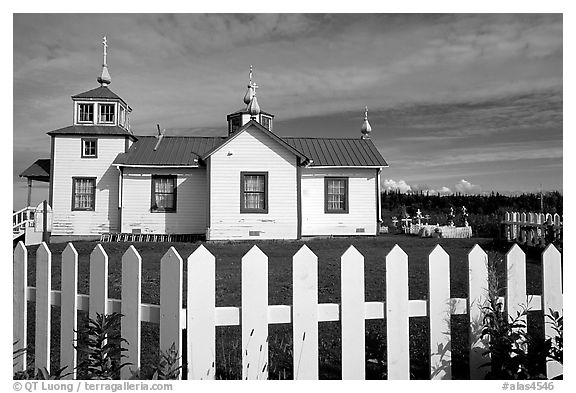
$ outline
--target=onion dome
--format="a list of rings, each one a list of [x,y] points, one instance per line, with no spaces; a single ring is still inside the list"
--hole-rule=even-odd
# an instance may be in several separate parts
[[[97,80],[103,87],[107,87],[111,82],[111,77],[108,70],[107,65],[107,40],[105,36],[103,38],[103,59],[102,70],[100,75],[97,79]]]
[[[257,117],[260,113],[260,107],[257,101],[257,98],[255,93],[254,93],[250,102],[247,108],[250,114],[251,118],[253,118]]]
[[[254,92],[252,87],[250,83],[248,86],[248,89],[245,95],[243,100],[246,105],[249,105],[252,99]]]
[[[251,65],[250,64],[249,78],[248,89],[244,97],[243,102],[248,106],[250,103],[255,92],[254,85],[252,81],[253,66]]]
[[[368,109],[366,105],[365,110],[365,115],[363,123],[361,128],[362,138],[363,139],[370,139],[370,133],[372,130],[370,124],[368,120]]]

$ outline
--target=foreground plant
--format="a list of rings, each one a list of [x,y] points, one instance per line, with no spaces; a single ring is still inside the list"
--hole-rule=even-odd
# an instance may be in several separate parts
[[[97,314],[95,319],[89,319],[88,326],[83,329],[79,332],[77,343],[75,347],[79,355],[83,355],[84,359],[79,363],[77,368],[80,372],[84,373],[83,377],[87,379],[106,380],[119,379],[120,375],[120,370],[124,367],[130,365],[130,363],[122,363],[123,353],[126,349],[121,347],[121,343],[128,343],[125,339],[121,337],[119,327],[122,314],[117,313],[113,313],[108,315]]]
[[[179,378],[181,370],[183,366],[178,364],[181,358],[174,342],[169,349],[165,351],[161,351],[159,360],[152,378],[154,380],[176,380]]]
[[[527,325],[525,321],[529,310],[523,304],[516,316],[508,316],[504,309],[504,305],[500,300],[504,288],[500,286],[498,276],[496,272],[496,265],[502,259],[492,259],[488,266],[489,280],[488,297],[487,302],[483,309],[483,317],[482,336],[488,339],[488,349],[483,355],[490,355],[490,360],[482,366],[491,368],[487,374],[486,379],[547,379],[543,372],[547,360],[552,359],[562,363],[563,343],[563,320],[559,313],[552,310],[546,315],[557,334],[554,338],[543,339],[532,336],[527,331]]]

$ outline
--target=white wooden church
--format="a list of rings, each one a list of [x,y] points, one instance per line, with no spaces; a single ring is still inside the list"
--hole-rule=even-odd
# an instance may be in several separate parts
[[[246,239],[297,239],[308,236],[353,235],[376,235],[379,229],[380,209],[380,173],[387,164],[370,139],[371,128],[366,113],[359,136],[355,138],[282,137],[286,130],[274,129],[274,115],[260,109],[251,71],[243,108],[227,115],[227,132],[222,136],[205,137],[191,136],[172,136],[160,131],[154,136],[138,136],[131,131],[129,119],[132,109],[127,102],[110,89],[111,79],[107,65],[106,52],[107,44],[104,38],[104,61],[97,88],[72,96],[73,125],[48,132],[51,140],[49,203],[53,210],[52,236],[71,236],[100,235],[109,233],[197,235],[209,240]]]

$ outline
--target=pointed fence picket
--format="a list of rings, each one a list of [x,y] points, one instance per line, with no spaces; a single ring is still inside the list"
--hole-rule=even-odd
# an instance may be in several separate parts
[[[542,286],[543,290],[542,301],[542,308],[545,314],[552,311],[556,311],[563,315],[562,310],[563,306],[562,295],[562,269],[561,254],[554,246],[550,245],[543,252],[541,261],[542,265]],[[562,365],[556,361],[549,361],[547,364],[547,377],[552,378],[562,374]],[[556,333],[550,320],[547,320],[545,324],[545,334],[546,338],[554,338]]]
[[[132,244],[122,256],[122,263],[121,312],[123,315],[121,322],[121,335],[130,345],[122,344],[125,349],[125,362],[131,365],[121,368],[121,378],[128,379],[132,376],[132,372],[137,372],[140,368],[141,336],[141,311],[140,307],[141,303],[141,265],[142,263],[141,256]]]
[[[267,379],[268,373],[268,258],[257,246],[253,246],[249,252],[242,259],[242,269],[241,273],[242,297],[241,319],[242,335],[242,378],[250,380]]]
[[[14,360],[13,369],[14,373],[26,370],[27,328],[27,322],[28,318],[27,313],[27,269],[28,261],[26,248],[23,242],[19,242],[14,250],[13,261],[13,350],[17,355]]]
[[[67,379],[76,379],[77,352],[74,347],[76,343],[77,333],[77,312],[78,306],[77,302],[78,282],[78,253],[70,242],[62,253],[61,268],[61,318],[60,341],[60,363],[66,365],[70,365],[69,374],[64,377]]]
[[[215,335],[216,331],[215,318],[215,258],[202,244],[188,257],[187,294],[187,343],[188,373],[189,379],[215,379],[215,364],[216,360]]]
[[[382,285],[386,284],[386,301],[366,302],[364,296],[364,256],[351,246],[341,257],[341,304],[318,303],[318,257],[305,245],[293,256],[293,305],[268,305],[268,257],[255,245],[242,259],[242,307],[215,307],[215,257],[202,245],[187,259],[187,309],[182,309],[183,279],[183,260],[172,246],[160,261],[160,305],[140,303],[142,258],[132,245],[122,257],[122,282],[121,299],[107,299],[108,257],[101,245],[97,245],[90,257],[90,295],[78,294],[78,254],[70,243],[62,254],[62,291],[51,291],[51,253],[46,244],[41,244],[36,253],[36,287],[26,287],[27,248],[20,242],[14,250],[14,287],[13,330],[14,348],[26,348],[27,317],[26,312],[27,301],[36,302],[35,341],[35,367],[50,367],[50,306],[61,306],[61,324],[60,365],[75,366],[77,360],[71,345],[75,338],[77,310],[88,311],[92,317],[99,313],[122,312],[122,336],[128,340],[125,353],[133,368],[121,372],[121,378],[128,378],[140,367],[141,337],[140,322],[160,324],[160,349],[167,352],[173,345],[178,354],[182,354],[182,328],[187,331],[186,366],[180,376],[190,379],[214,379],[216,374],[215,331],[217,326],[242,325],[242,379],[268,379],[268,324],[289,323],[293,325],[293,363],[295,379],[318,379],[318,324],[327,321],[342,321],[342,379],[361,379],[365,377],[365,319],[385,319],[387,332],[386,358],[388,379],[410,379],[409,317],[428,317],[430,325],[430,379],[450,379],[452,366],[450,316],[460,314],[469,314],[470,379],[483,379],[490,368],[479,366],[488,360],[483,354],[487,348],[487,343],[481,332],[483,309],[487,301],[489,279],[486,253],[477,245],[468,253],[469,285],[468,298],[450,298],[450,257],[440,245],[429,254],[429,287],[428,300],[408,300],[408,256],[400,247],[396,246],[386,255],[386,277],[381,277]],[[534,311],[541,310],[547,314],[552,310],[562,313],[562,282],[561,253],[551,244],[542,255],[543,294],[530,296],[526,293],[526,256],[515,244],[506,255],[506,293],[504,299],[507,313],[514,317],[526,307]],[[562,374],[562,364],[550,361],[547,365],[547,376],[552,377]],[[26,369],[25,355],[14,361],[14,372]],[[556,335],[548,319],[545,324],[546,336],[552,338]]]
[[[169,251],[160,259],[160,352],[168,353],[173,347],[181,356],[182,352],[182,332],[181,325],[182,303],[182,296],[183,290],[182,285],[183,263],[182,259],[174,247],[170,247]],[[178,355],[177,367],[182,366],[182,358]]]
[[[350,246],[341,258],[341,321],[342,337],[342,379],[346,380],[350,379],[357,380],[361,380],[365,379],[365,310],[362,306],[365,302],[364,287],[364,258],[357,250],[354,246]]]
[[[409,350],[409,312],[408,271],[408,255],[396,244],[386,257],[386,316],[387,338],[387,365],[388,379],[398,379],[403,380],[410,379]]]
[[[45,243],[42,243],[37,250],[36,261],[36,307],[35,330],[35,369],[46,369],[50,372],[50,349],[51,327],[51,281],[52,277],[51,272],[51,252]]]
[[[438,244],[429,256],[429,291],[428,312],[430,323],[430,379],[451,379],[451,369],[452,365],[451,356],[451,340],[450,323],[452,304],[450,297],[450,268],[449,257],[445,250]]]
[[[469,320],[469,334],[470,348],[469,357],[470,379],[484,379],[488,371],[488,367],[480,367],[489,360],[484,355],[488,347],[486,340],[482,337],[483,309],[486,305],[489,287],[488,266],[488,255],[476,244],[468,254],[469,278],[469,293],[467,305]]]
[[[293,257],[293,333],[294,353],[293,360],[294,380],[317,380],[319,375],[318,358],[318,257],[305,245]]]

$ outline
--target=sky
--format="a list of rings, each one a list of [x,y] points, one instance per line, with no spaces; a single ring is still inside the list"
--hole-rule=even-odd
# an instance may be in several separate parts
[[[153,135],[158,123],[171,135],[226,135],[226,115],[243,107],[250,64],[254,66],[254,81],[259,85],[258,102],[263,110],[275,114],[274,131],[281,136],[359,137],[365,109],[368,105],[372,140],[390,166],[382,172],[383,189],[418,190],[447,193],[512,192],[536,192],[542,189],[563,191],[563,16],[559,14],[120,14],[14,14],[13,25],[13,208],[26,205],[26,181],[17,176],[38,158],[50,158],[49,131],[72,125],[72,96],[96,87],[102,60],[102,35],[108,39],[108,65],[112,80],[110,88],[132,106],[131,125],[136,135]],[[33,203],[47,198],[47,185],[34,182]]]

